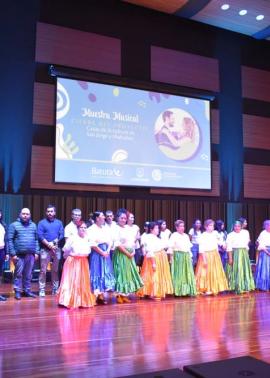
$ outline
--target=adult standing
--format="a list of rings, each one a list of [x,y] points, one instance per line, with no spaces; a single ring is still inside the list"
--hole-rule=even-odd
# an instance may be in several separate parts
[[[64,229],[64,233],[65,241],[70,237],[78,234],[78,224],[80,223],[82,216],[81,210],[77,208],[76,208],[72,210],[71,217],[71,222],[66,225]]]
[[[4,262],[8,259],[7,248],[7,227],[4,221],[3,222],[3,217],[2,210],[0,210],[0,284],[3,278],[3,272]],[[6,297],[0,295],[0,301],[6,301]]]
[[[249,257],[248,250],[249,252],[249,241],[250,243],[249,233],[245,230],[242,229],[242,224],[240,221],[236,221],[233,226],[233,231],[229,233],[226,241],[227,247],[228,257],[229,259],[226,271],[228,279],[229,284],[229,288],[239,294],[245,293],[255,289],[254,279],[253,279]]]
[[[108,229],[104,224],[105,217],[103,213],[104,212],[96,211],[93,214],[93,219],[95,223],[90,227],[88,229],[88,235],[91,246],[90,263],[91,286],[92,290],[97,297],[97,304],[108,304],[104,296],[104,293],[114,291],[115,287],[115,281],[112,262],[111,259],[110,254],[112,242]]]
[[[23,208],[20,213],[18,218],[15,222],[11,223],[8,229],[8,243],[9,253],[12,258],[15,265],[14,278],[14,283],[15,299],[20,300],[22,292],[27,297],[37,297],[31,290],[32,269],[33,269],[35,258],[37,259],[39,254],[39,248],[36,224],[31,219],[31,214],[29,208]]]
[[[62,222],[56,218],[56,208],[52,205],[48,205],[46,209],[46,217],[38,223],[38,229],[37,227],[38,237],[41,245],[40,258],[40,264],[39,287],[39,297],[45,297],[46,277],[46,273],[49,262],[52,260],[51,272],[52,288],[52,294],[55,295],[59,286],[59,264],[61,256],[61,250],[59,246],[62,241],[64,237],[64,230]]]

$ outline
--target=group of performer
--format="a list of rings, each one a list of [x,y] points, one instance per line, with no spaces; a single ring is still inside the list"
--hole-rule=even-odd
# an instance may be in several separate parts
[[[114,297],[117,304],[130,303],[130,294],[135,294],[137,298],[144,297],[160,300],[168,295],[182,296],[211,295],[231,291],[241,295],[254,289],[270,291],[270,220],[264,221],[264,228],[257,240],[258,258],[254,280],[249,257],[250,236],[246,228],[247,222],[242,218],[234,222],[232,231],[227,235],[223,221],[208,219],[203,224],[197,218],[189,232],[185,234],[185,222],[180,219],[175,221],[175,233],[168,230],[165,220],[145,222],[143,235],[134,223],[134,215],[125,209],[118,209],[115,218],[111,210],[94,212],[88,222],[82,221],[81,209],[73,209],[70,223],[64,228],[62,222],[56,218],[56,208],[50,204],[46,210],[46,217],[36,225],[32,222],[30,210],[26,208],[22,209],[17,220],[6,227],[0,210],[0,259],[1,277],[4,260],[11,259],[15,265],[14,276],[14,285],[15,299],[20,300],[22,295],[29,297],[37,297],[31,290],[32,272],[35,260],[40,257],[39,296],[43,298],[46,294],[46,274],[48,265],[51,261],[52,294],[57,296],[57,303],[68,308],[90,307],[96,304],[105,304]],[[0,300],[5,301],[5,297],[0,295]],[[63,269],[61,269],[61,259],[63,259]]]

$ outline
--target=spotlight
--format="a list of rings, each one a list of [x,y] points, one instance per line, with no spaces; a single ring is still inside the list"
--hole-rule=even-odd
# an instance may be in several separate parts
[[[264,15],[258,15],[257,17],[256,15],[256,20],[259,21],[264,19]]]
[[[242,9],[244,10],[239,11],[239,15],[242,16],[246,15],[247,14],[247,10],[246,10]]]
[[[228,4],[223,4],[221,7],[222,10],[228,10],[230,7],[230,5]]]

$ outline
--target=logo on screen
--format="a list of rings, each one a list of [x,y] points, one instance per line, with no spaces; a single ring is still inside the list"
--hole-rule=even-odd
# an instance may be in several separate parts
[[[152,172],[152,176],[153,180],[158,181],[160,181],[162,178],[162,172],[158,169],[154,169]]]
[[[161,113],[156,120],[154,134],[155,132],[155,139],[161,152],[169,158],[175,160],[182,161],[187,160],[195,156],[199,148],[200,142],[200,131],[197,123],[190,113],[180,108],[170,108]]]

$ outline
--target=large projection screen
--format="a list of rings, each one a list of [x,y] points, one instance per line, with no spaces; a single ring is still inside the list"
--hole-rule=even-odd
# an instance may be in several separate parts
[[[66,183],[102,184],[106,185],[155,187],[166,188],[211,189],[210,123],[210,101],[203,99],[193,98],[167,93],[162,93],[116,85],[102,83],[81,81],[58,77],[57,82],[56,111],[55,172],[55,182]]]

